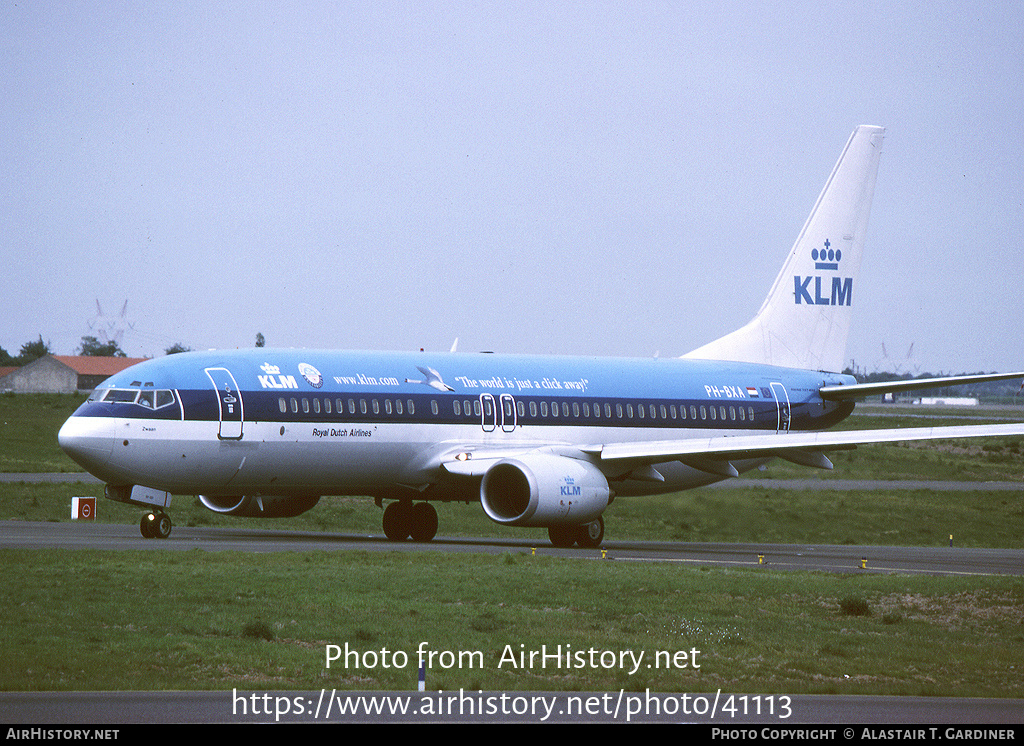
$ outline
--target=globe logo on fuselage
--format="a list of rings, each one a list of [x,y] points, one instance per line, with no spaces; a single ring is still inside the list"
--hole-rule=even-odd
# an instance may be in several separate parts
[[[306,363],[299,363],[298,369],[303,378],[314,388],[320,389],[323,384],[323,378],[320,372],[314,367]]]

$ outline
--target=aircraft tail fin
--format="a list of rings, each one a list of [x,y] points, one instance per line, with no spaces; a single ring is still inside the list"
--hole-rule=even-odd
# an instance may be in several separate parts
[[[684,355],[689,358],[750,362],[816,370],[841,371],[843,366],[851,313],[855,302],[860,265],[884,132],[882,127],[863,125],[854,130],[801,231],[782,269],[757,315],[744,327]]]

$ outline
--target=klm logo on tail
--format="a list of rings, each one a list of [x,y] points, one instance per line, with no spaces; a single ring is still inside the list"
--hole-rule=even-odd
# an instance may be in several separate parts
[[[839,306],[850,306],[852,302],[852,292],[853,278],[833,276],[831,278],[818,275],[809,275],[804,277],[794,275],[794,295],[796,304]],[[842,256],[841,250],[831,248],[830,241],[826,238],[823,249],[812,249],[811,256],[815,263],[815,269],[838,271]],[[830,278],[831,286],[827,285]]]

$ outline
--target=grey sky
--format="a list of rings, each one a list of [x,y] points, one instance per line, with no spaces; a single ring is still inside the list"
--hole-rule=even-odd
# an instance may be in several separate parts
[[[1022,369],[1019,229],[1022,221],[1024,7],[1018,2],[864,2],[721,3],[679,2],[4,3],[0,8],[2,237],[6,288],[0,308],[0,345],[13,353],[41,334],[58,353],[72,353],[96,315],[96,299],[113,315],[129,300],[124,349],[132,356],[157,355],[176,341],[195,348],[252,346],[258,331],[274,346],[445,350],[459,336],[461,351],[677,356],[745,323],[756,311],[855,124],[887,126],[848,358],[862,367],[943,372]]]

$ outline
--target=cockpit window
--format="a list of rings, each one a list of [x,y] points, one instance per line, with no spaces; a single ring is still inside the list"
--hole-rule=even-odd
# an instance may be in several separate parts
[[[149,409],[160,409],[174,404],[176,400],[173,390],[153,390],[121,389],[113,388],[105,390],[97,390],[89,400],[110,403],[117,403],[134,404]]]
[[[108,389],[102,401],[110,403],[134,403],[140,392],[138,390],[122,389]]]

